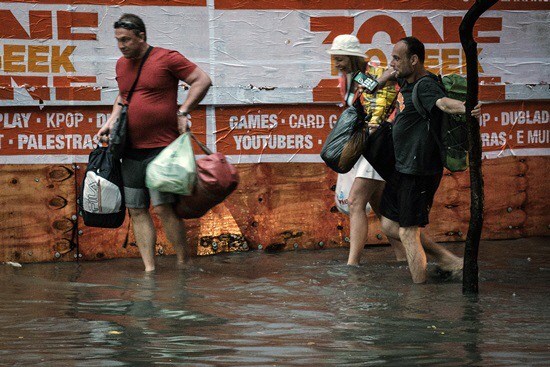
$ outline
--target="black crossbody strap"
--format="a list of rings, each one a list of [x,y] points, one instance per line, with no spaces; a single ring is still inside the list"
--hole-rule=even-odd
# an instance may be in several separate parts
[[[150,45],[143,57],[140,64],[136,78],[130,90],[126,99],[126,100],[129,105],[131,97],[137,84],[142,68],[143,65],[148,57],[153,47],[151,46]]]

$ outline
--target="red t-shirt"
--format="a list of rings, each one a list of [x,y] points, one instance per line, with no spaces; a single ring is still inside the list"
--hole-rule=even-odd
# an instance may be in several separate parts
[[[167,146],[179,136],[177,125],[177,94],[179,80],[185,80],[197,66],[178,52],[161,48],[155,47],[151,51],[142,68],[139,79],[130,101],[128,112],[128,140],[131,148],[154,148]],[[124,102],[136,77],[141,60],[135,60],[122,57],[117,61],[116,72],[119,92]]]

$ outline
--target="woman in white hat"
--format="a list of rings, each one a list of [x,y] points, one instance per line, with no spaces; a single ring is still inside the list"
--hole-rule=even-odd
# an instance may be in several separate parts
[[[377,173],[364,157],[361,157],[354,167],[356,174],[349,194],[348,201],[350,216],[350,251],[348,259],[348,265],[359,265],[362,251],[367,240],[368,231],[367,208],[368,202],[378,216],[380,202],[385,183],[381,176]],[[365,73],[369,72],[369,65],[365,57],[365,53],[361,51],[359,40],[353,35],[346,34],[335,37],[331,48],[327,51],[332,57],[334,64],[340,73],[340,89],[345,107],[352,106],[355,99],[360,97],[365,110],[373,108],[373,101],[379,102],[374,95],[369,101],[365,92],[361,97],[357,95],[358,85],[351,77],[358,71]],[[390,240],[398,261],[406,260],[405,251],[403,245],[397,241]],[[393,89],[395,96],[395,86],[385,86]],[[380,110],[385,110],[385,106]]]

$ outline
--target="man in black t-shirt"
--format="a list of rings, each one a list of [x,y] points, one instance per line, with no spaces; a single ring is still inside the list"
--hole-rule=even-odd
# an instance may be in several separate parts
[[[406,249],[407,259],[414,283],[423,283],[426,279],[426,252],[435,257],[443,270],[458,271],[462,270],[462,260],[420,232],[420,228],[428,224],[428,217],[435,193],[442,177],[443,167],[437,143],[429,129],[439,129],[442,111],[453,114],[465,114],[465,107],[463,102],[446,97],[443,91],[433,82],[422,82],[418,88],[419,99],[424,108],[430,113],[432,124],[428,123],[416,110],[412,101],[412,92],[415,85],[421,78],[434,78],[437,82],[437,77],[426,70],[424,66],[425,51],[423,43],[413,37],[407,37],[402,39],[393,47],[391,65],[379,80],[379,87],[383,87],[389,80],[397,80],[400,90],[400,108],[393,125],[393,140],[396,159],[395,172],[386,184],[381,204],[381,220],[382,228],[387,236],[401,240]],[[479,118],[480,109],[479,104],[471,113]]]
[[[394,145],[396,160],[396,171],[406,174],[423,176],[441,174],[443,167],[440,157],[438,145],[429,130],[431,128],[440,128],[438,124],[431,125],[417,112],[412,100],[412,92],[415,85],[423,78],[431,78],[437,81],[437,77],[430,73],[411,83],[405,78],[398,77],[397,80],[400,87],[400,110],[396,117],[393,127],[393,133]],[[438,100],[445,97],[444,92],[435,83],[423,82],[417,88],[419,100],[427,111],[431,111],[431,116],[436,123],[441,120],[441,114],[440,108],[434,108]]]

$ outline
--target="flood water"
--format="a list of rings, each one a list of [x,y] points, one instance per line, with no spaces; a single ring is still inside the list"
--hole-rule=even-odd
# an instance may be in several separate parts
[[[140,258],[92,262],[47,264],[25,264],[20,268],[0,264],[0,365],[5,366],[548,366],[550,359],[550,238],[531,238],[518,240],[482,242],[480,249],[480,293],[478,297],[463,297],[461,282],[440,279],[433,274],[425,285],[412,285],[407,266],[394,260],[390,247],[367,248],[362,268],[346,267],[347,249],[284,252],[272,254],[259,251],[195,258],[185,270],[175,270],[175,257],[159,257],[156,274],[144,274]],[[462,243],[447,246],[457,254],[463,251]],[[435,264],[428,264],[429,272],[433,271]]]

